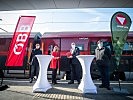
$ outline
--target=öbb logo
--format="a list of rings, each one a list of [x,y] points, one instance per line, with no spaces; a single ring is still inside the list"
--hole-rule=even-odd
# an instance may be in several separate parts
[[[23,49],[25,43],[28,37],[27,33],[24,32],[30,32],[30,26],[26,25],[22,25],[17,31],[18,32],[22,32],[17,36],[16,41],[13,49],[14,53],[14,54],[19,55],[20,55]]]
[[[127,24],[127,19],[123,16],[125,15],[119,14],[116,16],[116,21],[118,24],[123,26]]]

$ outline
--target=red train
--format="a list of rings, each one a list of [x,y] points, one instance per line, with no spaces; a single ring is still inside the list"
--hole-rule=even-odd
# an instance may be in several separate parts
[[[43,52],[43,54],[49,54],[52,49],[54,45],[58,45],[60,49],[60,55],[61,57],[65,57],[67,52],[69,51],[71,47],[71,43],[73,42],[77,43],[76,44],[79,48],[81,52],[79,54],[86,55],[94,54],[94,51],[97,45],[96,46],[96,42],[100,39],[104,41],[104,45],[107,45],[111,50],[113,56],[113,50],[111,40],[111,34],[108,30],[108,32],[47,32],[42,35],[41,42],[41,48]],[[122,57],[120,67],[121,65],[121,70],[125,72],[126,71],[132,71],[133,73],[133,67],[132,69],[133,61],[132,59],[133,55],[133,31],[130,31],[127,38],[127,42],[125,44]],[[9,47],[13,34],[14,33],[0,33],[0,66],[3,66],[1,67],[6,68],[4,64],[5,64],[6,57],[8,53]],[[38,32],[32,32],[30,36],[29,43],[28,43],[25,55],[24,64],[23,69],[29,69],[29,67],[27,65],[27,63],[29,60],[30,55],[33,45],[34,38],[37,33]],[[111,70],[111,73],[114,69],[114,66],[112,66],[110,70]],[[61,66],[61,70],[65,70],[65,67],[63,68],[62,69],[63,65]],[[93,70],[97,70],[92,68],[92,73],[94,72]],[[94,64],[96,63],[94,62],[93,62]]]

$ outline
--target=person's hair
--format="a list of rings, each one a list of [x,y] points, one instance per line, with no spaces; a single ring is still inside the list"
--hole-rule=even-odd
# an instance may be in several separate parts
[[[34,44],[37,45],[41,45],[38,43]]]
[[[97,44],[102,42],[103,44],[103,41],[102,40],[99,40],[98,39]]]
[[[35,46],[36,48],[37,45],[42,46],[38,43],[36,43]]]
[[[75,45],[74,41],[73,43],[72,41],[71,45],[74,44]]]
[[[54,46],[53,50],[54,52],[59,50],[59,47],[58,46]]]

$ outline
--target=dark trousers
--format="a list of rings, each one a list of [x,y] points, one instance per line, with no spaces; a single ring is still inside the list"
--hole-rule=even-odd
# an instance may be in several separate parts
[[[30,67],[31,72],[30,70],[31,74],[30,72],[30,78],[33,79],[35,75],[38,79],[39,69],[39,64],[37,60],[38,59],[34,59],[34,60],[31,66],[30,65],[31,69]]]
[[[1,81],[0,85],[4,84],[3,83],[4,74],[2,69],[0,67],[0,75]]]
[[[75,78],[79,83],[80,81],[80,74],[79,65],[77,64],[71,64],[71,80],[73,83]]]
[[[57,71],[57,66],[56,69],[52,69],[52,83],[56,83],[56,79]]]
[[[98,66],[101,76],[102,81],[102,85],[106,87],[109,87],[110,86],[110,82],[108,81],[110,81],[109,76],[109,66],[108,65],[104,66],[105,65],[101,66],[103,65],[99,66]]]

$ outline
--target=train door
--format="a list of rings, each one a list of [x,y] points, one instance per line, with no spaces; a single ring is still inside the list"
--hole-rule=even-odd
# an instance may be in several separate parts
[[[42,40],[43,45],[44,43],[43,48],[43,54],[47,55],[51,55],[52,49],[53,51],[54,46],[58,46],[60,51],[60,39],[58,38],[46,38],[48,39],[44,38]],[[52,71],[49,66],[48,69],[46,70],[48,70],[47,74],[49,79],[53,78],[52,77]],[[58,74],[59,72],[61,70],[58,70]],[[56,75],[59,76],[59,74]],[[49,65],[50,67],[50,64]]]
[[[61,51],[60,47],[61,49],[60,44],[60,39],[51,38],[53,39],[49,38],[51,39],[42,39],[42,43],[44,44],[43,47],[43,53],[45,54],[49,54],[47,55],[51,54],[52,51],[54,46],[55,46],[55,45],[59,47],[59,48]]]

